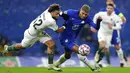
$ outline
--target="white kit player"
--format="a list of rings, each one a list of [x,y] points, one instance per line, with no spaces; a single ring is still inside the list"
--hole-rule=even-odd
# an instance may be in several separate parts
[[[61,32],[66,28],[64,27],[58,28],[57,23],[56,25],[56,20],[58,19],[60,11],[60,7],[59,4],[52,4],[52,6],[51,4],[47,10],[46,10],[39,16],[34,20],[31,23],[28,29],[26,29],[24,33],[24,37],[21,43],[20,44],[16,44],[9,46],[5,45],[4,48],[5,49],[3,53],[5,54],[6,53],[10,51],[15,51],[27,48],[31,46],[36,42],[38,41],[44,44],[48,47],[47,51],[48,55],[48,65],[49,63],[48,67],[49,69],[60,70],[60,68],[56,68],[53,64],[54,50],[55,43],[54,42],[49,34],[47,34],[44,30],[48,29],[52,29],[52,30],[57,32]]]
[[[99,48],[98,52],[99,56],[99,58],[97,62],[98,63],[101,61],[104,55],[104,53],[111,44],[112,34],[113,34],[113,30],[117,30],[121,29],[121,24],[123,24],[123,23],[120,17],[113,12],[114,11],[114,7],[113,4],[108,4],[107,7],[107,11],[103,12],[100,12],[95,15],[93,21],[94,19],[95,24],[98,18],[102,19],[101,24],[100,22],[100,27],[98,32],[98,36]],[[120,62],[124,62],[123,53],[124,52],[120,51],[120,48],[117,52],[120,54],[122,54],[122,56],[119,56],[119,59],[122,61]]]

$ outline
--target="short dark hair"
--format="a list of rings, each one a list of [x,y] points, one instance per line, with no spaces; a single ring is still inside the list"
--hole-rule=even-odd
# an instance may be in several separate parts
[[[106,6],[112,6],[114,9],[114,5],[113,4],[109,4]]]
[[[56,10],[60,11],[58,10],[60,10],[60,5],[58,4],[53,4],[49,6],[48,12],[52,12]]]
[[[90,6],[86,4],[85,4],[81,7],[81,11],[82,10],[86,12],[89,13],[90,9]]]

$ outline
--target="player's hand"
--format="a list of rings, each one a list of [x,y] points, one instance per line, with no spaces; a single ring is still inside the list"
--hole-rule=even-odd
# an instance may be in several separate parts
[[[55,31],[58,33],[60,33],[64,31],[66,27],[62,27],[60,28],[59,28]]]
[[[95,28],[91,27],[90,28],[92,32],[97,32],[97,30]]]
[[[109,29],[112,29],[113,25],[112,24],[108,24]]]

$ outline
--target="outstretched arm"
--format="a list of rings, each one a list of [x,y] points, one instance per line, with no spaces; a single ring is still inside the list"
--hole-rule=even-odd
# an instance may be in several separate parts
[[[119,13],[118,16],[122,19],[123,23],[126,23],[126,19],[124,15],[122,14],[124,13]]]
[[[59,28],[55,31],[58,33],[59,33],[63,32],[66,28],[67,27],[63,26]]]

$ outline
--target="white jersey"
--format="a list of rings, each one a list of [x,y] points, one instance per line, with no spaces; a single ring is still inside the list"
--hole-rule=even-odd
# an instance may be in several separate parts
[[[58,27],[56,23],[56,20],[52,18],[51,14],[50,13],[49,11],[48,13],[48,9],[45,11],[39,16],[34,20],[32,21],[28,29],[29,33],[33,36],[35,36],[39,35],[39,33],[44,31],[44,30],[49,28],[55,31],[59,28]]]
[[[48,9],[45,11],[39,16],[34,20],[32,21],[28,29],[26,31],[25,29],[24,36],[24,37],[21,43],[22,46],[26,48],[27,48],[33,45],[36,41],[41,41],[39,42],[44,43],[52,39],[50,35],[45,32],[44,30],[49,28],[55,31],[59,28],[58,27],[56,24],[56,20],[53,19],[51,15],[48,11]]]
[[[113,12],[111,15],[108,15],[107,12],[101,12],[97,13],[94,17],[93,21],[94,21],[95,24],[97,20],[100,16],[102,19],[102,20],[100,24],[100,27],[99,32],[105,33],[108,34],[112,34],[114,29],[121,29],[121,27],[122,21],[120,17]],[[113,26],[113,29],[111,29],[107,26],[110,24],[114,25]]]

